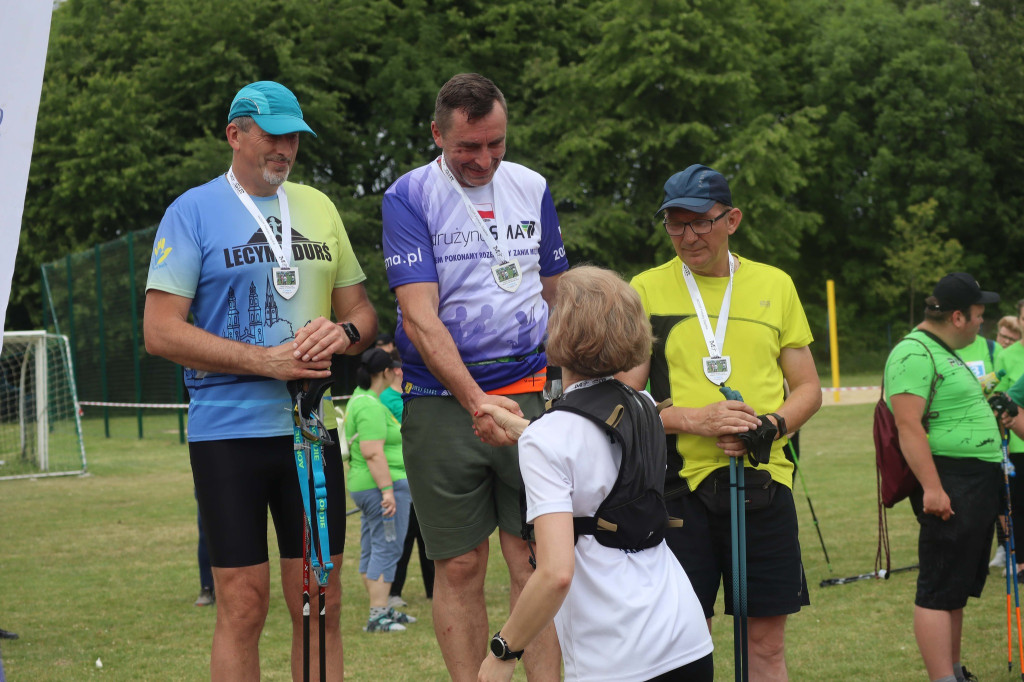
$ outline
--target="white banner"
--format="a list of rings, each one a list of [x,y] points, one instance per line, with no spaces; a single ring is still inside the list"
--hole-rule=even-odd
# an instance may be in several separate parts
[[[0,251],[0,320],[5,320],[9,299],[22,218],[45,63],[53,4],[53,0],[0,0],[0,93],[0,244],[5,245]]]

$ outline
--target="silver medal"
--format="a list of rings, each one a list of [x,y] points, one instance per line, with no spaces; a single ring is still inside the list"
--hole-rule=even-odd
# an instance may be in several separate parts
[[[731,364],[729,355],[720,357],[703,357],[703,367],[706,377],[713,383],[719,386],[723,386],[731,374]]]
[[[297,268],[291,267],[273,267],[273,281],[275,290],[285,299],[291,299],[295,294],[299,287],[299,272]]]

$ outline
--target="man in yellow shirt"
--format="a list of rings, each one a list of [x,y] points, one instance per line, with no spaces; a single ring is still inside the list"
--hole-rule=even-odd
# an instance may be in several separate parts
[[[784,455],[785,434],[801,427],[821,406],[820,383],[808,345],[813,338],[790,276],[775,268],[742,258],[729,252],[729,238],[741,224],[742,211],[734,207],[727,179],[710,167],[694,164],[667,180],[660,212],[678,257],[636,276],[630,284],[639,292],[657,338],[650,360],[623,377],[637,388],[649,379],[654,399],[674,401],[661,415],[669,438],[669,468],[665,491],[670,515],[684,518],[684,527],[669,530],[668,542],[690,577],[709,622],[720,582],[731,583],[731,561],[728,474],[729,457],[743,457],[748,453],[738,434],[757,429],[766,419],[779,429],[767,464],[747,465],[747,546],[750,679],[787,680],[783,638],[787,616],[809,603],[800,555],[797,520],[792,494],[793,463]],[[722,399],[720,385],[739,391],[744,401]],[[731,593],[726,590],[726,613],[732,614]],[[784,397],[783,381],[791,391]]]

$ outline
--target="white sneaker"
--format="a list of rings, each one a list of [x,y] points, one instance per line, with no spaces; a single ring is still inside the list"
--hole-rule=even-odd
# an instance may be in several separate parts
[[[409,606],[407,602],[403,600],[401,596],[389,596],[388,603],[387,602],[388,607],[397,609]]]
[[[1002,566],[1005,570],[1006,557],[1004,545],[999,545],[992,560],[989,564],[989,567],[998,567]]]

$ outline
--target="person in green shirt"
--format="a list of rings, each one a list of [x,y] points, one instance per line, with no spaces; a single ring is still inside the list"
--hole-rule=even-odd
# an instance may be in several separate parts
[[[1020,324],[1018,318],[1011,315],[1001,317],[997,325],[997,330],[996,341],[999,346],[1004,349],[1020,341],[1022,337]]]
[[[358,386],[349,401],[345,425],[345,436],[350,443],[350,463],[347,486],[351,497],[362,512],[361,529],[361,552],[359,570],[369,596],[369,618],[364,630],[368,632],[393,632],[405,630],[405,625],[417,620],[388,606],[389,594],[407,530],[411,495],[406,477],[399,422],[381,401],[381,393],[391,384],[395,370],[402,365],[381,349],[375,348],[363,352],[357,375]]]
[[[914,614],[914,633],[930,679],[937,682],[954,682],[968,677],[960,662],[964,606],[969,596],[980,597],[988,572],[988,558],[1001,501],[1002,478],[999,428],[976,377],[954,351],[972,343],[982,322],[985,305],[999,302],[998,294],[982,290],[974,278],[966,273],[952,273],[942,278],[926,301],[925,320],[894,347],[886,363],[884,379],[885,397],[894,415],[903,454],[922,487],[909,498],[920,526],[918,548],[920,563]],[[934,391],[926,420],[925,404]]]

